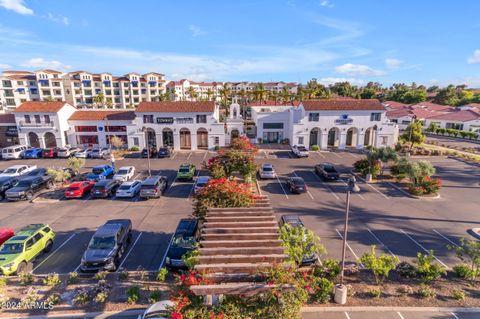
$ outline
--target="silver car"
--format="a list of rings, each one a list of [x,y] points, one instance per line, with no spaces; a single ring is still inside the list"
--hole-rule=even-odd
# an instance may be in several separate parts
[[[277,177],[275,170],[272,164],[263,164],[259,171],[259,175],[261,179],[273,179]]]

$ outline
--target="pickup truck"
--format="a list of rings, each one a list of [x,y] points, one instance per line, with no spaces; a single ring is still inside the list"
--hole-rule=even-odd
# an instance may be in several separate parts
[[[304,145],[296,145],[292,146],[292,152],[293,152],[295,156],[300,157],[309,157],[309,152],[307,149]]]
[[[16,176],[20,176],[29,172],[37,168],[37,166],[35,165],[15,165],[13,166],[12,166],[3,171],[0,175],[0,177],[5,176],[13,177]]]
[[[10,201],[27,199],[25,200],[31,200],[35,194],[44,189],[49,189],[53,187],[53,181],[51,176],[47,175],[41,176],[30,176],[21,178],[15,186],[7,190],[5,194],[6,199]]]
[[[87,180],[98,181],[104,179],[115,174],[114,168],[108,165],[97,165],[92,168],[92,172],[87,175]]]
[[[119,265],[122,257],[132,240],[132,223],[130,219],[114,219],[108,221],[103,225],[99,227],[91,239],[86,250],[81,259],[80,270],[84,272],[99,271],[115,271]]]

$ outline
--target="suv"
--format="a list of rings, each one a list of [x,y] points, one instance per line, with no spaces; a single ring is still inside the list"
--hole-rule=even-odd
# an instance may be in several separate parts
[[[181,165],[180,166],[177,173],[177,179],[180,180],[193,180],[194,177],[196,172],[196,168],[195,165],[186,163]]]
[[[338,180],[339,178],[339,174],[336,168],[335,168],[334,164],[328,163],[323,163],[315,166],[315,171],[322,179],[326,181],[333,180]]]
[[[5,177],[0,177],[0,200],[1,200],[5,199],[6,195],[6,191],[15,186],[18,182],[18,177],[13,177],[3,176]]]
[[[114,196],[119,186],[119,182],[115,180],[106,179],[100,181],[95,184],[91,190],[91,196],[94,198],[106,198],[112,196]]]
[[[305,146],[303,145],[295,145],[293,146],[292,147],[292,152],[293,152],[295,156],[300,157],[307,157],[309,156],[309,152]]]
[[[273,179],[277,177],[275,170],[272,164],[264,163],[259,171],[259,175],[261,179]]]
[[[195,183],[194,190],[194,195],[199,194],[197,193],[207,185],[211,178],[210,176],[199,176],[196,181]]]
[[[142,152],[141,153],[142,158],[146,158],[149,157],[151,158],[156,157],[158,152],[157,151],[156,147],[153,147],[153,146],[149,148],[149,152],[147,154],[147,148],[143,148]]]
[[[105,179],[110,176],[113,176],[115,172],[113,167],[112,167],[108,165],[97,165],[92,168],[92,172],[87,175],[87,179],[89,180],[98,181],[104,179]]]
[[[119,265],[121,259],[132,239],[132,223],[130,219],[116,219],[108,221],[103,225],[99,227],[91,239],[86,250],[81,258],[80,270],[84,272],[93,271],[100,271],[104,270],[111,271],[115,271]]]
[[[139,196],[142,198],[159,198],[164,192],[168,187],[168,180],[166,176],[154,176],[147,178],[142,182],[142,187],[141,185]]]
[[[198,230],[199,226],[198,219],[181,219],[178,225],[167,253],[165,261],[166,267],[171,268],[184,268],[186,267],[181,257],[185,255],[189,252],[194,250],[195,248],[198,237]]]
[[[44,224],[31,224],[22,229],[16,234],[4,243],[0,248],[0,274],[5,275],[10,275],[16,273],[21,273],[26,272],[28,263],[43,252],[48,253],[52,248],[55,237],[55,234],[49,226]]]
[[[301,219],[297,216],[293,215],[282,215],[280,221],[280,225],[281,227],[286,224],[287,224],[294,228],[300,227],[305,228],[305,226]],[[319,257],[317,253],[315,253],[309,256],[303,256],[302,259],[301,266],[312,265],[310,264],[316,263],[319,259]]]
[[[40,176],[30,176],[21,178],[15,186],[6,191],[5,195],[6,195],[7,200],[13,201],[14,200],[23,200],[21,199],[31,200],[35,194],[44,189],[49,189],[53,187],[53,181],[51,176],[47,175]]]
[[[158,154],[158,158],[165,158],[170,157],[172,152],[171,152],[170,148],[166,147],[163,147],[159,149]]]
[[[60,158],[66,158],[71,157],[76,155],[74,154],[80,150],[81,149],[73,147],[68,147],[70,148],[62,148],[58,149],[57,156]]]
[[[44,149],[42,153],[43,158],[56,158],[58,154],[58,148],[46,148],[48,149]]]
[[[93,158],[98,158],[107,159],[110,155],[110,150],[107,148],[96,148],[95,150],[94,148],[90,154],[90,157]]]

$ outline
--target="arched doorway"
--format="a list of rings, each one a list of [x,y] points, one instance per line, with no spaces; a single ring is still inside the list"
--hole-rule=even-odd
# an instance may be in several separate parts
[[[165,128],[162,130],[162,134],[163,146],[166,147],[174,147],[174,143],[173,132],[170,128]]]
[[[340,130],[338,128],[334,127],[335,128],[331,128],[328,133],[328,146],[331,147],[338,147],[339,145]]]
[[[202,149],[208,149],[208,132],[205,128],[201,128],[197,130],[197,148]]]
[[[190,131],[186,128],[182,128],[180,131],[180,149],[191,149],[191,135]]]
[[[156,139],[156,135],[155,130],[151,128],[147,128],[146,130],[146,134],[147,146],[150,147],[157,147]]]
[[[372,127],[371,127],[366,130],[364,140],[364,146],[369,146],[374,144],[376,128],[376,126]]]
[[[32,147],[36,148],[40,148],[40,143],[39,138],[37,134],[33,132],[29,132],[28,135],[29,145]]]
[[[357,146],[358,130],[357,128],[352,128],[354,127],[347,129],[346,142],[346,146],[354,147]]]
[[[317,145],[320,146],[321,136],[320,137],[321,131],[319,128],[314,128],[310,131],[309,146]]]
[[[50,132],[48,132],[44,134],[45,146],[47,148],[52,148],[57,146],[56,139],[54,134]]]
[[[237,129],[233,129],[231,132],[231,136],[232,140],[234,138],[238,138],[239,136],[239,131]]]

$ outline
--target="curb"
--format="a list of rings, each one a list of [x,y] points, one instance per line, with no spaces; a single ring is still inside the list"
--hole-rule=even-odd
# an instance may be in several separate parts
[[[71,312],[59,313],[43,315],[37,315],[33,316],[26,314],[8,314],[8,318],[17,319],[35,319],[56,318],[69,317],[67,318],[80,317],[83,319],[91,318],[92,319],[106,319],[113,315],[119,317],[126,317],[137,316],[143,314],[146,308],[142,308],[144,309],[139,309],[120,311],[96,312]],[[4,316],[0,315],[0,318]]]
[[[313,306],[309,307],[302,307],[301,311],[302,313],[321,312],[343,312],[347,311],[352,312],[387,312],[385,311],[394,312],[443,312],[466,313],[480,313],[480,308],[478,307],[473,308],[451,307],[398,307],[394,306],[390,307],[389,306],[385,307],[381,306],[377,307],[373,306],[348,306],[330,307]]]

